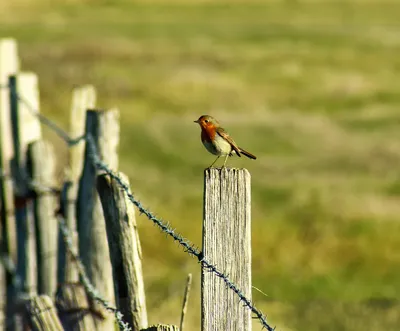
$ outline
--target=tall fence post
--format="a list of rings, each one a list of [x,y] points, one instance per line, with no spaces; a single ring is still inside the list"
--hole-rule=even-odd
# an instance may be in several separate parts
[[[37,294],[37,272],[36,235],[34,217],[33,192],[31,189],[31,181],[29,177],[29,172],[27,167],[28,145],[37,140],[41,139],[41,128],[39,119],[32,112],[32,108],[34,112],[39,112],[39,101],[38,80],[36,75],[32,73],[20,73],[9,78],[11,109],[11,118],[14,149],[14,155],[12,167],[12,171],[15,182],[15,198],[18,252],[17,271],[21,278],[25,296],[31,297]]]
[[[148,326],[143,276],[142,272],[141,249],[133,204],[129,200],[126,194],[115,180],[106,174],[98,176],[97,186],[104,212],[106,222],[108,239],[112,264],[117,308],[121,311],[124,316],[125,321],[131,325],[134,331],[138,331]],[[120,173],[120,177],[128,184],[128,178]]]
[[[61,234],[59,239],[58,270],[58,279],[59,285],[56,296],[56,303],[63,326],[66,330],[90,330],[95,329],[95,319],[90,313],[90,304],[84,288],[79,282],[79,274],[76,262],[68,250],[66,244]],[[79,180],[83,169],[85,146],[86,143],[84,139],[69,148],[69,162],[64,185],[61,195],[60,208],[60,217],[65,217],[65,222],[70,234],[71,245],[75,255],[78,251],[77,214],[77,207]],[[70,137],[77,140],[85,134],[86,109],[95,107],[96,96],[96,92],[93,86],[89,85],[80,87],[74,89],[72,100],[70,120]]]
[[[117,110],[109,111],[104,111],[88,110],[86,120],[86,135],[91,137],[93,142],[97,146],[90,146],[87,141],[85,152],[85,161],[79,187],[78,202],[78,217],[79,251],[84,265],[87,271],[88,276],[95,288],[101,289],[103,296],[112,304],[115,302],[114,297],[114,289],[109,250],[107,239],[106,228],[103,212],[98,194],[96,190],[96,177],[99,173],[92,161],[92,147],[95,147],[101,159],[114,169],[118,169],[118,160],[117,149],[119,141],[119,113]],[[109,330],[113,328],[114,322],[113,316],[103,310],[105,308],[97,303],[93,303],[93,307],[98,313],[103,315],[104,319],[96,319],[96,324],[99,330]]]
[[[16,237],[16,224],[14,210],[14,194],[12,177],[11,172],[11,161],[14,156],[12,140],[10,102],[10,90],[8,86],[8,80],[10,75],[15,75],[19,69],[19,62],[17,52],[17,45],[15,39],[1,39],[0,42],[0,144],[0,165],[2,172],[0,175],[0,208],[1,230],[0,228],[1,246],[2,252],[10,257],[15,265],[17,260]],[[5,277],[3,267],[0,267],[0,323],[3,325],[10,322],[10,317],[6,318],[12,314],[8,311],[15,296],[10,275]]]
[[[28,154],[28,169],[31,180],[30,187],[33,191],[34,195],[34,209],[36,236],[37,243],[38,291],[39,294],[46,294],[52,298],[55,294],[57,283],[57,255],[58,225],[56,217],[57,204],[56,197],[57,191],[55,188],[55,166],[56,168],[55,156],[52,145],[46,141],[40,140],[34,142],[29,145]]]
[[[205,259],[227,275],[235,283],[247,298],[251,298],[251,216],[250,173],[245,169],[210,168],[205,170],[204,187],[203,253]],[[201,302],[202,308],[202,331],[232,331],[236,330],[251,331],[251,311],[241,304],[237,295],[226,286],[222,279],[202,268]]]
[[[72,244],[75,250],[78,251],[78,239],[77,228],[76,211],[79,183],[79,178],[82,172],[84,160],[85,144],[86,144],[84,139],[78,143],[70,147],[68,158],[69,162],[68,166],[68,170],[66,174],[66,181],[62,192],[61,203],[62,216],[65,217],[66,223],[71,235]],[[78,139],[85,134],[85,130],[86,110],[94,108],[96,100],[96,90],[92,85],[79,87],[74,89],[72,100],[70,120],[70,136],[74,139]],[[77,269],[63,242],[62,236],[60,236],[58,278],[59,284],[68,283],[72,284],[78,282],[79,278]]]
[[[1,146],[0,153],[2,173],[1,184],[1,204],[2,236],[5,243],[8,255],[16,262],[16,242],[14,210],[14,199],[12,178],[11,171],[11,162],[14,156],[14,152],[12,140],[10,99],[9,78],[10,75],[15,75],[19,69],[17,50],[17,45],[14,39],[1,39],[0,44],[0,133],[1,137],[0,142]]]

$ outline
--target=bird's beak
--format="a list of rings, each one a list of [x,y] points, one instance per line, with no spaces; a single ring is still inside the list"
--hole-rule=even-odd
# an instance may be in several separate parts
[[[199,123],[199,120],[195,120],[194,123]]]

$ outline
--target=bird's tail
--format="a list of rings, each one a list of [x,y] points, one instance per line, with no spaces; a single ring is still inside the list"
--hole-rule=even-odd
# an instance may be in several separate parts
[[[256,159],[256,156],[246,151],[241,148],[240,149],[240,153],[246,156],[251,159],[255,159],[254,160]]]

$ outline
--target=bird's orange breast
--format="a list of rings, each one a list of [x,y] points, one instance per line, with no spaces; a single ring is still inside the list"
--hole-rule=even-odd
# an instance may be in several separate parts
[[[201,137],[202,141],[208,141],[213,140],[215,139],[216,131],[215,127],[211,126],[202,126],[201,131]]]

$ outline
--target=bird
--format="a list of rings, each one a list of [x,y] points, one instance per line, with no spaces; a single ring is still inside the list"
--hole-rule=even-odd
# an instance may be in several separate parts
[[[256,156],[238,146],[226,131],[222,128],[217,120],[211,116],[207,115],[201,115],[198,120],[193,122],[198,123],[201,128],[201,139],[203,144],[208,151],[213,154],[218,156],[215,160],[209,167],[210,168],[214,165],[221,156],[225,156],[223,167],[225,167],[228,157],[235,154],[240,157],[243,155],[251,159],[256,159]]]

